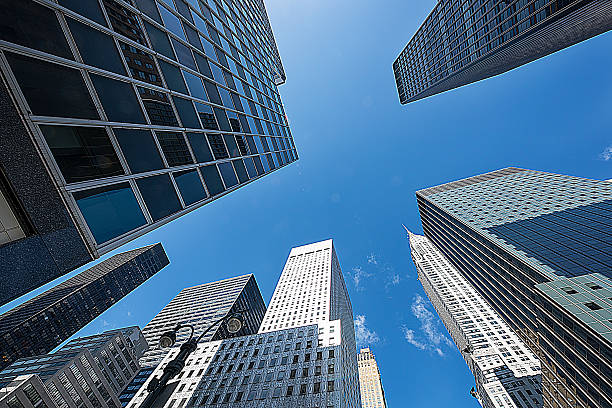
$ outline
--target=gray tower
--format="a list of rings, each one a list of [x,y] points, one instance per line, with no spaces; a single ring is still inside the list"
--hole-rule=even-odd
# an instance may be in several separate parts
[[[284,82],[285,76],[263,3],[259,0],[235,1],[155,0],[22,1],[0,0],[0,245],[0,275],[12,284],[0,289],[0,305],[14,299],[142,235],[298,159],[277,86]]]
[[[612,405],[612,322],[612,183],[517,168],[508,168],[418,191],[417,199],[425,235],[516,332],[541,361],[544,407],[608,407]]]
[[[497,75],[612,29],[612,3],[607,0],[478,0],[442,0],[437,2],[433,10],[394,62],[393,66],[400,102],[404,104],[490,77]]]

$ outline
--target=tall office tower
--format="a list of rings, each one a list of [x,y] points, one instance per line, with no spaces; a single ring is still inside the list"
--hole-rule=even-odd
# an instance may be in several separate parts
[[[22,304],[0,316],[0,370],[19,358],[48,353],[167,265],[169,261],[161,244],[156,244],[118,254],[86,270]]]
[[[417,199],[425,235],[515,331],[540,360],[542,367],[543,402],[545,407],[612,407],[612,314],[612,184],[607,182],[516,168],[507,168],[418,191]]]
[[[262,0],[156,0],[24,1],[0,0],[0,116],[0,252],[2,280],[12,282],[0,292],[0,304],[15,298],[151,230],[298,159],[278,89],[286,79]]]
[[[293,407],[357,408],[361,407],[351,305],[331,239],[292,249],[258,334],[201,343],[187,361],[184,372],[171,381],[154,406],[165,407],[192,406],[205,407],[223,404],[233,407]],[[177,355],[179,342],[168,354],[150,377],[159,377],[167,363]],[[146,382],[127,407],[137,408],[147,395]]]
[[[358,363],[360,390],[361,399],[363,408],[386,408],[387,406],[380,372],[374,355],[369,348],[362,348],[357,356]]]
[[[394,62],[393,66],[400,102],[404,104],[490,77],[497,75],[612,29],[612,6],[608,0],[568,0],[564,1],[550,0],[442,0],[437,2],[433,10]]]
[[[40,399],[46,400],[50,398],[53,402],[52,407],[67,408],[92,407],[120,407],[118,396],[123,386],[130,381],[139,370],[138,360],[147,346],[139,328],[134,326],[73,340],[54,353],[35,356],[18,360],[0,373],[0,395],[5,392],[10,395],[6,398],[9,408],[19,407],[28,408],[41,407]],[[36,394],[25,389],[29,382],[40,398],[30,398]],[[11,405],[8,401],[12,397],[22,404],[15,403]],[[42,380],[43,387],[37,387]],[[19,391],[26,394],[24,399]]]
[[[534,355],[495,311],[486,302],[459,272],[426,237],[413,234],[409,232],[411,255],[417,269],[418,277],[424,289],[474,376],[476,385],[473,394],[484,408],[537,408],[542,407],[540,362]]]

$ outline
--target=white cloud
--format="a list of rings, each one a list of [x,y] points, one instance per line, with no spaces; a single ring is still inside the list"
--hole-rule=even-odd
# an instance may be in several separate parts
[[[392,285],[396,285],[400,283],[400,276],[399,274],[395,274],[391,277],[391,281],[390,281]]]
[[[440,356],[444,356],[443,348],[448,347],[453,348],[453,344],[445,334],[438,329],[439,325],[436,317],[427,307],[427,303],[425,299],[419,295],[416,295],[411,306],[411,310],[414,316],[419,320],[420,326],[420,335],[416,336],[415,331],[404,327],[402,329],[404,336],[409,343],[422,350],[427,350],[435,352]]]
[[[355,333],[356,342],[358,346],[365,346],[376,343],[380,340],[379,337],[375,331],[372,331],[366,327],[366,319],[364,315],[357,315],[354,321]]]
[[[372,253],[368,256],[367,261],[370,265],[371,264],[377,265],[378,263],[377,259],[376,258],[375,254]]]
[[[127,314],[128,317],[131,317],[132,315],[131,311],[128,311]]]
[[[612,146],[608,146],[608,147],[604,149],[604,151],[600,154],[600,158],[605,161],[610,161],[608,160],[612,159]]]
[[[359,266],[357,266],[352,269],[352,277],[355,287],[357,291],[363,290],[363,287],[361,285],[363,279],[373,276],[369,273],[364,270]]]

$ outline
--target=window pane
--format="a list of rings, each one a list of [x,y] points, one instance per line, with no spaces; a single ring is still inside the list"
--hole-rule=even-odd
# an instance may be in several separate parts
[[[125,233],[138,227],[146,224],[145,218],[128,183],[120,183],[111,186],[107,186],[84,191],[75,192],[73,195],[81,212],[97,243],[100,244]]]
[[[172,50],[168,36],[163,32],[149,23],[144,20],[144,25],[147,32],[149,36],[153,49],[163,55],[171,59],[176,60],[173,50]]]
[[[234,172],[233,167],[229,161],[224,163],[219,163],[219,168],[224,182],[228,189],[229,188],[239,183]]]
[[[207,101],[208,100],[206,96],[202,82],[200,78],[186,71],[183,71],[184,76],[188,86],[191,96]]]
[[[157,68],[154,57],[148,53],[141,50],[133,46],[127,44],[123,42],[119,42],[121,50],[127,63],[131,76],[136,79],[142,81],[158,86],[163,87],[160,74]]]
[[[130,123],[145,123],[145,119],[132,86],[128,83],[97,75],[91,74],[91,78],[107,116],[110,121]]]
[[[172,90],[186,94],[187,94],[187,88],[186,88],[181,74],[179,68],[174,65],[167,63],[163,61],[159,60],[160,67],[163,73],[166,80],[167,86]]]
[[[105,129],[97,128],[41,125],[40,128],[64,177],[68,183],[120,175],[124,173],[117,156]]]
[[[98,2],[92,2],[80,0],[58,0],[59,4],[80,14],[104,26],[107,25],[99,5]]]
[[[157,138],[168,163],[170,167],[194,163],[183,136],[181,133],[167,132],[157,132]]]
[[[120,58],[115,44],[111,37],[89,26],[76,21],[68,17],[66,20],[84,63],[90,65],[113,72],[125,75],[126,71]]]
[[[137,173],[161,169],[165,167],[156,144],[150,131],[146,130],[126,129],[119,129],[115,128],[113,130],[132,173]]]
[[[186,38],[179,20],[175,15],[170,12],[163,6],[158,8],[163,19],[164,25],[168,30],[176,35],[181,39],[186,40]]]
[[[181,205],[173,185],[168,174],[161,175],[143,178],[137,180],[137,184],[144,200],[154,221],[159,220],[180,210]]]
[[[4,52],[25,97],[33,114],[37,115],[89,119],[99,119],[99,116],[83,80],[81,73],[77,70],[15,54]]]
[[[74,59],[56,16],[56,14],[50,9],[32,1],[2,1],[0,4],[0,16],[2,16],[3,24],[0,24],[0,38],[3,40],[39,50],[73,60]]]
[[[180,97],[172,96],[175,105],[184,127],[189,128],[201,129],[199,120],[191,101]]]
[[[226,114],[224,109],[213,107],[213,109],[221,130],[226,131],[232,131]]]
[[[203,176],[206,185],[209,192],[212,196],[216,195],[224,191],[225,189],[221,180],[217,167],[213,164],[199,168]]]
[[[240,183],[243,183],[249,180],[245,165],[243,161],[239,159],[240,160],[233,160],[232,162]]]
[[[201,103],[195,102],[196,109],[201,122],[204,129],[218,130],[218,126],[216,120],[212,107]]]
[[[170,39],[174,47],[176,53],[178,57],[178,61],[182,64],[197,71],[197,67],[194,60],[190,50],[187,46],[184,45],[180,42],[173,38]]]
[[[253,178],[257,176],[255,165],[252,158],[250,157],[244,159],[245,164],[248,171],[249,177],[249,178]]]
[[[146,111],[152,124],[164,126],[178,126],[178,121],[170,103],[168,97],[165,93],[160,92],[147,88],[138,87],[138,89]]]
[[[214,160],[206,139],[206,135],[199,133],[186,133],[193,152],[196,158],[197,162],[208,162]]]
[[[240,155],[236,141],[233,135],[223,135],[224,140],[225,138],[226,145],[229,151],[230,156],[233,157],[239,157]]]
[[[186,206],[206,198],[206,194],[200,178],[196,170],[189,170],[187,171],[179,172],[173,174],[177,185]]]
[[[261,156],[254,156],[253,159],[258,175],[261,175],[265,173],[260,157]]]
[[[221,135],[215,134],[209,134],[208,137],[211,148],[215,158],[217,160],[229,158],[229,155],[226,148]]]

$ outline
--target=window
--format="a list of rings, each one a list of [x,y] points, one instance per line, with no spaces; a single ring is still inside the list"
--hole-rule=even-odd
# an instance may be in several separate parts
[[[104,128],[96,128],[69,126],[57,126],[41,125],[40,128],[51,151],[64,177],[68,183],[121,175],[124,173],[115,151]]]
[[[321,387],[321,383],[319,382],[315,382],[313,388],[313,393],[320,393]]]
[[[133,88],[129,83],[123,82],[94,74],[90,74],[91,79],[97,92],[107,117],[109,121],[131,123],[145,123],[144,116]]]
[[[229,157],[229,153],[228,153],[223,140],[222,136],[215,134],[209,134],[208,137],[209,142],[212,149],[213,154],[216,160],[224,159]]]
[[[155,176],[143,178],[136,181],[150,214],[154,221],[159,220],[180,210],[181,205],[168,174],[163,174]]]
[[[257,394],[257,390],[254,390],[250,391],[247,397],[247,401],[251,401],[256,398]]]
[[[245,165],[244,164],[243,160],[239,159],[240,160],[233,160],[232,163],[233,166],[235,171],[238,176],[239,182],[242,183],[246,182],[249,178],[247,174]]]
[[[216,121],[215,115],[211,106],[196,102],[195,103],[197,113],[200,118],[201,123],[203,128],[206,129],[218,130],[219,128]]]
[[[230,162],[225,162],[223,163],[219,163],[219,169],[221,173],[225,185],[229,188],[239,183],[234,172],[233,167]]]
[[[174,65],[161,60],[159,60],[159,64],[166,81],[168,88],[175,91],[187,94],[187,89],[183,80],[180,69]]]
[[[180,118],[184,127],[189,128],[201,129],[200,123],[192,102],[186,99],[174,96],[172,97]]]
[[[173,132],[157,132],[157,138],[158,140],[167,162],[170,167],[189,164],[193,164],[193,161],[186,142],[182,134]]]
[[[80,72],[77,70],[23,56],[5,52],[6,57],[8,61],[31,110],[34,115],[90,119],[100,119]],[[7,18],[8,14],[4,14],[2,18]]]
[[[307,367],[302,369],[302,377],[308,377],[309,373],[309,368]]]
[[[292,369],[290,373],[290,374],[289,378],[291,379],[295,379],[296,377],[296,369]]]
[[[306,394],[307,390],[307,384],[301,384],[300,387],[300,395],[302,395]]]
[[[226,145],[229,151],[230,156],[233,157],[239,157],[240,155],[236,141],[233,135],[223,135]]]
[[[293,364],[295,364],[299,362],[299,355],[294,355],[293,358]]]
[[[123,75],[127,75],[120,57],[115,44],[111,37],[89,26],[76,21],[70,18],[66,18],[66,20],[84,63],[92,66]]]
[[[331,380],[327,382],[327,391],[330,392],[334,391],[334,382],[335,381]]]
[[[152,45],[153,49],[169,58],[174,60],[176,59],[172,50],[167,34],[166,34],[149,23],[143,20],[146,31],[149,35]]]
[[[186,71],[183,71],[183,74],[191,95],[196,98],[204,100],[208,100],[207,99],[201,79],[195,75],[190,73]]]
[[[594,302],[589,302],[584,304],[586,306],[590,309],[595,311],[596,310],[601,310],[602,308],[601,306]]]
[[[276,387],[273,392],[272,398],[276,398],[280,397],[281,393],[281,389],[280,387]]]
[[[596,284],[593,282],[589,282],[585,284],[587,287],[593,290],[598,290],[603,288],[600,285]]]
[[[571,287],[565,287],[561,288],[565,293],[570,294],[574,294],[579,293],[576,290]]]
[[[132,173],[137,173],[155,170],[165,168],[162,159],[152,134],[147,130],[123,129],[114,128],[113,131],[118,141],[124,156]]]
[[[286,396],[292,396],[293,394],[293,388],[295,388],[291,385],[290,384],[287,388]]]
[[[148,116],[152,124],[157,125],[178,127],[179,124],[173,109],[169,101],[168,97],[165,93],[156,91],[148,88],[139,87],[137,88]]]
[[[328,353],[328,358],[333,359],[334,357],[334,350],[332,349],[333,350],[329,350]]]
[[[329,364],[328,367],[328,374],[333,374],[335,370],[334,364]]]
[[[82,214],[97,243],[100,244],[147,223],[144,216],[128,183],[121,183],[113,185],[72,193]]]
[[[206,139],[206,135],[199,133],[187,133],[187,137],[191,146],[191,148],[196,158],[196,162],[209,162],[214,160]]]

